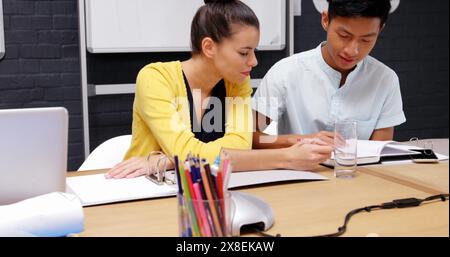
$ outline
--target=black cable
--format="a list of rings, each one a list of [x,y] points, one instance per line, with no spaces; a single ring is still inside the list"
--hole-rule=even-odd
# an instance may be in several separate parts
[[[314,237],[338,237],[342,235],[346,232],[347,226],[352,216],[359,213],[364,211],[369,212],[373,210],[400,208],[416,207],[420,205],[425,202],[430,202],[438,199],[444,202],[449,199],[449,194],[438,194],[440,195],[435,195],[425,198],[426,199],[409,198],[393,200],[392,202],[388,202],[378,205],[374,205],[356,209],[349,212],[345,217],[344,224],[338,228],[338,231],[334,233],[316,236]],[[260,229],[255,227],[253,231],[264,237],[281,237],[281,234],[271,235],[265,232]]]
[[[276,234],[275,236],[270,234],[266,233],[258,228],[254,228],[253,231],[257,233],[263,237],[281,237],[281,234]]]
[[[327,234],[318,236],[315,237],[337,237],[343,235],[346,231],[348,223],[352,216],[363,211],[370,212],[373,210],[380,209],[406,208],[411,207],[415,207],[425,202],[429,202],[434,200],[438,200],[444,201],[449,200],[449,194],[440,194],[424,198],[426,199],[409,198],[393,200],[392,202],[388,202],[378,205],[374,205],[361,208],[353,210],[347,214],[345,218],[344,223],[341,227],[339,227],[336,233]]]
[[[324,235],[316,236],[317,237],[337,237],[343,235],[346,231],[348,222],[349,222],[352,216],[363,211],[370,212],[373,210],[377,209],[381,209],[381,206],[379,205],[372,205],[374,206],[370,206],[353,210],[346,215],[345,217],[344,224],[340,227],[338,228],[338,232]]]

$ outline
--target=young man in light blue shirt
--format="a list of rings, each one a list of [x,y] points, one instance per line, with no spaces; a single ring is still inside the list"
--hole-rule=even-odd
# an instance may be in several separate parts
[[[289,146],[305,138],[318,138],[329,144],[333,144],[334,120],[355,120],[358,124],[358,139],[383,140],[393,140],[394,127],[406,121],[403,109],[398,76],[395,72],[377,60],[369,56],[385,24],[391,7],[390,0],[329,0],[329,11],[322,14],[322,25],[327,33],[327,41],[322,43],[315,49],[285,58],[273,66],[264,78],[254,96],[252,103],[257,119],[253,142],[253,148],[277,148]],[[278,136],[270,137],[262,132],[271,121],[278,121]]]

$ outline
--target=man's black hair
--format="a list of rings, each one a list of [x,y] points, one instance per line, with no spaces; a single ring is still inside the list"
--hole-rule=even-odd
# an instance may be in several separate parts
[[[381,25],[385,24],[389,15],[391,8],[391,4],[390,0],[327,0],[329,4],[328,12],[329,20],[337,16],[342,17],[373,17],[381,19]]]

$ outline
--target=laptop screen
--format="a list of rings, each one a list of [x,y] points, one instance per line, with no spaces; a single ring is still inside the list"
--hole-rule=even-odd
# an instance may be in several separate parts
[[[68,114],[66,109],[61,107],[54,108],[42,108],[14,109],[0,110],[0,205],[8,204],[23,200],[32,197],[56,191],[65,192],[65,179],[67,167],[68,125]]]

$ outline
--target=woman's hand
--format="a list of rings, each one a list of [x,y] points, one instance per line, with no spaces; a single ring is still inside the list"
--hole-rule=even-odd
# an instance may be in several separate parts
[[[327,143],[320,139],[314,138],[312,139],[305,139],[298,143],[288,148],[284,149],[286,156],[285,168],[295,170],[311,170],[315,169],[318,165],[331,157],[331,153],[334,148]]]
[[[162,158],[167,158],[163,155],[151,155],[147,161],[147,157],[134,157],[120,163],[116,165],[112,168],[105,174],[105,178],[110,179],[133,178],[138,177],[144,175],[150,175],[151,172],[154,172],[156,166],[159,165],[159,170],[164,169],[169,170],[174,168],[173,163],[168,159],[162,160]]]
[[[105,174],[105,178],[110,179],[132,178],[140,176],[149,174],[150,159],[148,163],[146,157],[134,157],[115,165],[113,168],[112,168]]]

